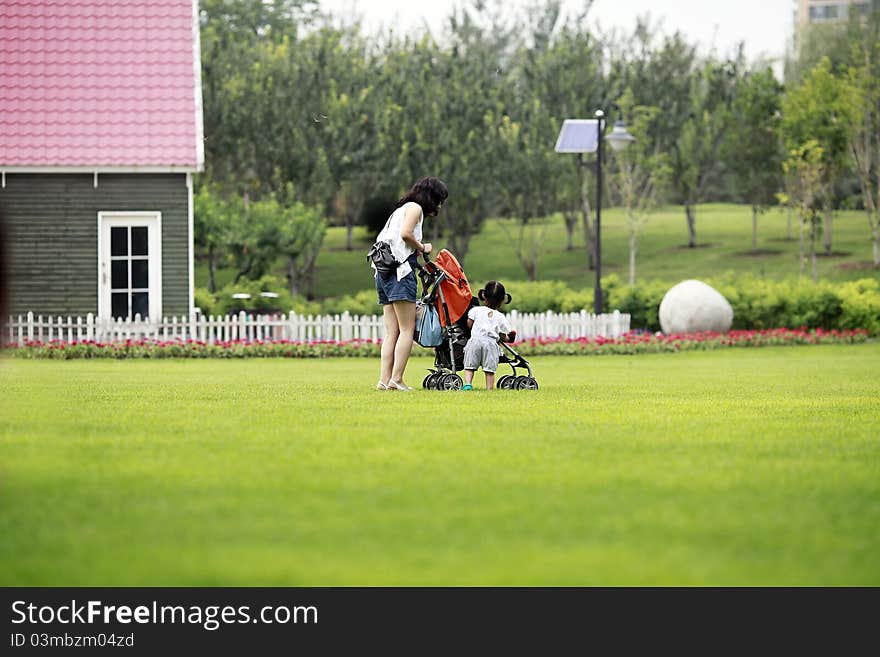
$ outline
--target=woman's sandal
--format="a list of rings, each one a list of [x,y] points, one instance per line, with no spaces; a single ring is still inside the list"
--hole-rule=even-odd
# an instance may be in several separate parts
[[[396,383],[393,379],[389,379],[389,383],[387,384],[387,388],[396,390],[405,391],[410,391],[414,390],[413,388],[401,383],[397,382]]]
[[[381,391],[390,389],[388,388],[390,387],[381,381],[379,381],[376,386],[376,390]]]

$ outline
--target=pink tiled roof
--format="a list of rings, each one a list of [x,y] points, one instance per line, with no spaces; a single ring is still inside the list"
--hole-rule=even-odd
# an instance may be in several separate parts
[[[201,112],[194,35],[193,0],[0,0],[0,167],[160,167],[201,168]]]

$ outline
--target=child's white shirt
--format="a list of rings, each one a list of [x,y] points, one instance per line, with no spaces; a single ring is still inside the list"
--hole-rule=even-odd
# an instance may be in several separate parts
[[[504,314],[498,310],[490,308],[486,306],[475,306],[468,311],[468,319],[473,320],[473,325],[471,329],[471,338],[487,338],[497,342],[501,333],[509,333],[511,329]]]

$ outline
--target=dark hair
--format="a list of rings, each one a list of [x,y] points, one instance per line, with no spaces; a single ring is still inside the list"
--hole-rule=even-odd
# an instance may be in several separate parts
[[[484,289],[479,290],[478,295],[480,299],[489,307],[497,310],[502,304],[511,302],[511,296],[506,293],[504,285],[501,282],[492,280],[488,282]]]
[[[435,177],[428,176],[422,178],[415,183],[404,196],[399,199],[395,207],[395,209],[400,207],[406,203],[412,201],[418,203],[422,208],[425,214],[431,216],[436,216],[440,206],[448,197],[448,189],[445,183],[441,180]]]

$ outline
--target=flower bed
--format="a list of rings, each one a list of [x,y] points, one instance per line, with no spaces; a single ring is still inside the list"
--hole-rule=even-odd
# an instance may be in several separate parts
[[[732,347],[750,347],[825,344],[849,344],[865,342],[868,338],[868,331],[861,329],[850,330],[796,329],[781,328],[768,330],[732,330],[727,333],[703,332],[664,335],[659,334],[631,332],[619,338],[589,338],[548,340],[540,339],[525,340],[516,349],[525,355],[587,355],[630,354],[709,350]]]
[[[3,353],[9,357],[31,359],[130,358],[318,358],[341,357],[379,357],[381,342],[369,340],[296,342],[284,341],[237,341],[210,343],[199,341],[160,341],[146,339],[112,343],[83,342],[27,342],[21,345],[7,344]],[[668,335],[632,332],[616,339],[606,338],[534,338],[521,341],[514,346],[523,356],[633,354],[706,350],[733,347],[748,347],[820,344],[848,344],[864,342],[869,338],[867,330],[774,329],[770,330],[737,330],[722,334],[710,332]],[[430,355],[433,351],[416,346],[413,355]]]

